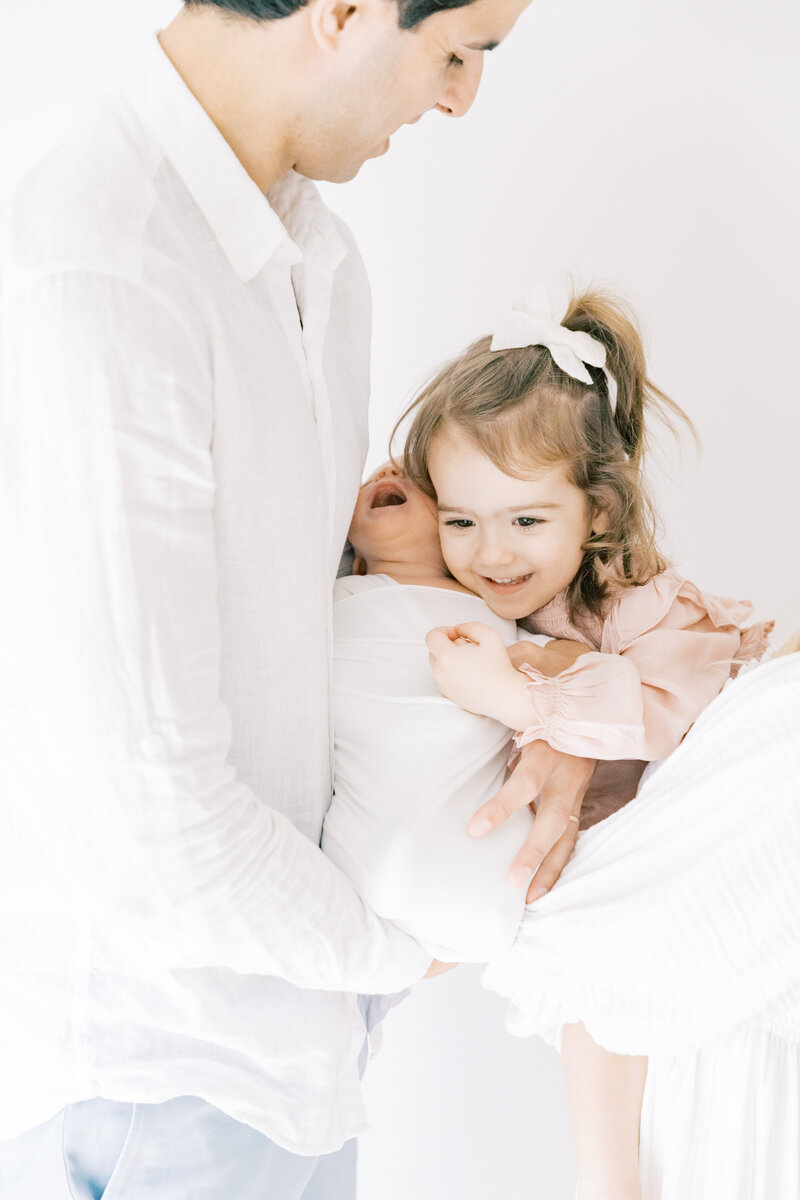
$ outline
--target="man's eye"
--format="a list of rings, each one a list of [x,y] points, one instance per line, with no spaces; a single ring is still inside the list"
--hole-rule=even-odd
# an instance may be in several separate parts
[[[543,519],[530,517],[519,517],[514,520],[521,528],[531,528],[544,523]]]
[[[467,519],[453,519],[445,522],[445,527],[460,529],[472,528],[473,522]]]
[[[464,64],[464,60],[459,57],[455,54],[451,54],[449,64],[452,67],[462,67]]]

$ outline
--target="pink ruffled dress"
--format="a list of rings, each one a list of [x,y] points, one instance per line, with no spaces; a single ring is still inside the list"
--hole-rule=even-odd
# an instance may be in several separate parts
[[[641,586],[629,588],[613,603],[605,619],[594,618],[579,629],[569,620],[564,592],[532,615],[526,623],[533,633],[587,642],[595,649],[553,679],[530,667],[522,668],[531,681],[527,689],[534,714],[530,725],[514,739],[518,748],[541,738],[555,749],[578,756],[607,760],[655,760],[664,758],[676,748],[697,717],[744,664],[762,657],[773,622],[744,625],[754,612],[751,604],[706,593],[671,568]]]

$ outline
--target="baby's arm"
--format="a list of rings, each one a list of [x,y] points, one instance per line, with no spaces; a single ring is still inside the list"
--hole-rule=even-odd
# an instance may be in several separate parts
[[[616,1055],[598,1046],[582,1024],[566,1025],[562,1032],[562,1061],[567,1102],[578,1167],[578,1200],[641,1200],[641,1189],[639,1179],[639,1133],[643,1092],[647,1068],[647,1058]]]

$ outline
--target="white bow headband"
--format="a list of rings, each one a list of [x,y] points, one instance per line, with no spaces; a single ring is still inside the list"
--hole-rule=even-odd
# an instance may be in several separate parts
[[[606,368],[606,348],[597,340],[585,332],[569,330],[554,318],[549,292],[544,286],[534,286],[527,289],[523,295],[503,317],[495,330],[490,350],[499,351],[540,345],[546,347],[559,368],[580,382],[590,384],[594,382],[585,364],[603,368],[607,379],[609,401],[613,413],[616,407],[617,389],[616,382]]]

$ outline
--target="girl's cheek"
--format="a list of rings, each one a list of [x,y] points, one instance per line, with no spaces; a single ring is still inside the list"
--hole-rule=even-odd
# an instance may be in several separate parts
[[[452,536],[447,528],[440,528],[440,544],[443,556],[448,564],[451,558],[454,560],[458,560],[458,548]]]
[[[443,556],[445,564],[452,575],[459,580],[467,571],[469,564],[462,553],[449,553],[447,549],[443,548]]]

